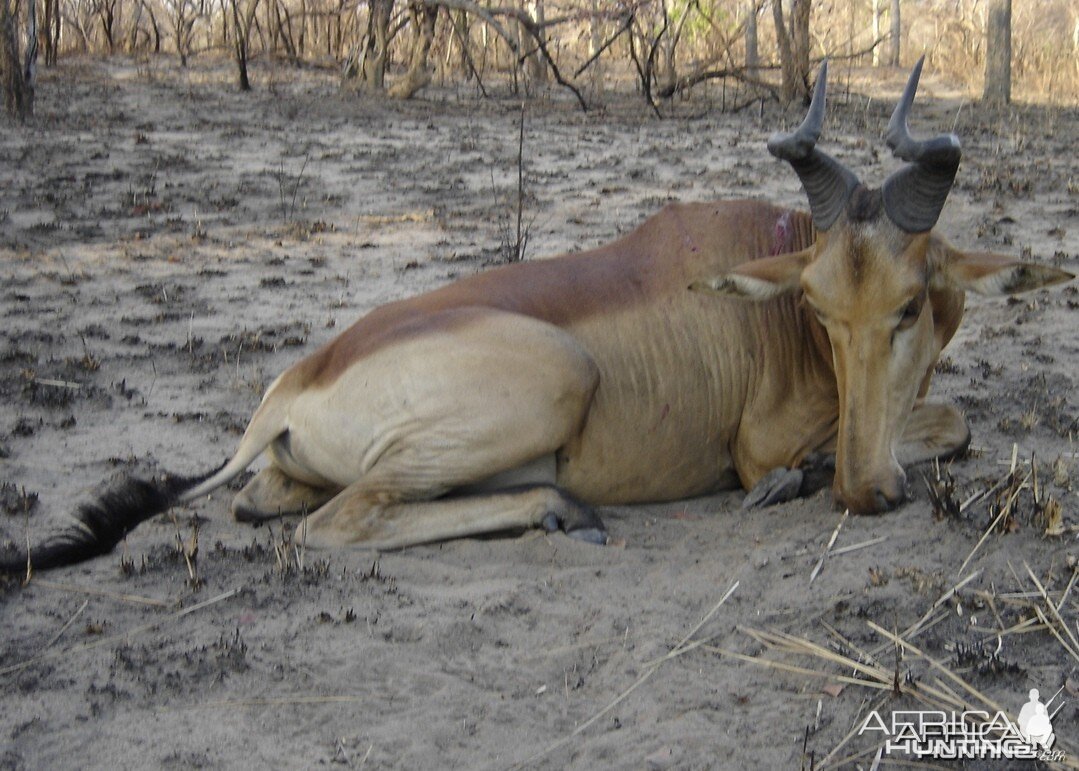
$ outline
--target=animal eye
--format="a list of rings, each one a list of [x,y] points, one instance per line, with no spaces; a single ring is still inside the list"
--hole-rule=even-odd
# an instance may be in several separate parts
[[[899,330],[908,328],[914,324],[920,316],[924,300],[920,297],[916,297],[909,302],[905,307],[902,312],[898,326]]]

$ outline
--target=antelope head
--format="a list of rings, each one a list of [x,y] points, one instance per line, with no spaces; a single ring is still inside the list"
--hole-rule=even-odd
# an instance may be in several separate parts
[[[806,310],[826,330],[836,381],[838,408],[834,492],[838,502],[857,514],[888,510],[906,498],[906,477],[896,458],[896,448],[917,398],[923,395],[937,357],[961,316],[964,291],[1007,295],[1070,279],[1069,273],[999,255],[955,250],[933,232],[958,170],[961,154],[959,139],[952,133],[921,141],[911,136],[907,123],[924,62],[918,61],[888,125],[884,139],[896,157],[906,162],[877,189],[866,188],[847,167],[817,148],[825,111],[827,63],[821,68],[808,114],[796,132],[772,135],[767,146],[773,155],[790,163],[804,185],[817,234],[815,245],[802,252],[750,261],[704,284],[718,294],[763,301],[787,293],[800,293]],[[948,305],[956,319],[944,335],[933,317]]]

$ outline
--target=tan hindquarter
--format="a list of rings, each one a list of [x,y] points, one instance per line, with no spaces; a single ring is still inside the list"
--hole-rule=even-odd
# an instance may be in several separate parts
[[[428,317],[422,327],[354,363],[330,384],[291,393],[287,416],[287,432],[270,446],[273,461],[289,475],[311,484],[341,489],[362,481],[364,492],[377,502],[432,498],[553,453],[579,432],[597,384],[597,371],[589,356],[569,334],[543,321],[499,310],[467,307],[441,311]]]

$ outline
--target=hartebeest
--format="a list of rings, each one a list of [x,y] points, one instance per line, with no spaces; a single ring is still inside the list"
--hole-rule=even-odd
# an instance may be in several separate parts
[[[877,190],[864,187],[850,170],[816,148],[824,114],[827,66],[822,68],[807,117],[797,132],[771,137],[769,151],[793,165],[808,195],[811,216],[752,201],[671,205],[616,243],[586,253],[502,267],[372,311],[334,340],[287,370],[271,385],[231,460],[203,478],[130,481],[79,511],[80,527],[31,551],[36,567],[56,566],[109,550],[132,526],[171,505],[197,499],[234,478],[265,452],[270,461],[235,498],[232,511],[240,521],[311,512],[300,525],[307,545],[391,548],[511,528],[542,527],[598,543],[606,540],[604,527],[589,505],[678,499],[742,485],[757,502],[784,500],[815,486],[802,472],[833,456],[835,499],[858,514],[887,510],[906,497],[903,464],[956,453],[970,441],[967,425],[956,408],[924,403],[935,362],[961,320],[966,289],[986,294],[1020,292],[1072,278],[1062,271],[997,255],[957,251],[932,232],[959,166],[960,144],[954,135],[915,141],[906,127],[922,66],[919,61],[888,125],[886,142],[905,163]],[[26,554],[2,563],[10,571],[25,567]]]

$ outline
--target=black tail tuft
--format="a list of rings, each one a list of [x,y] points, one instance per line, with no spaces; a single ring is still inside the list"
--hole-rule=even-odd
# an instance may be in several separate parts
[[[147,480],[131,477],[126,477],[111,485],[94,502],[83,504],[75,514],[76,523],[66,530],[30,550],[29,563],[34,570],[43,570],[74,564],[109,552],[131,531],[142,522],[169,509],[180,495],[216,473],[216,469],[206,474],[195,477],[178,477],[167,474]],[[0,573],[21,573],[27,569],[27,554],[23,551],[15,555],[0,555]]]

